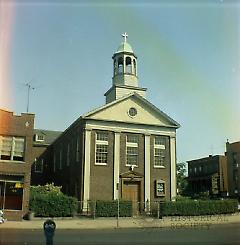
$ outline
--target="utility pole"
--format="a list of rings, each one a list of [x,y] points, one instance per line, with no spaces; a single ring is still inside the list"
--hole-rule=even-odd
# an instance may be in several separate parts
[[[25,86],[27,86],[28,91],[27,96],[27,114],[29,111],[29,107],[30,95],[30,91],[35,89],[30,83],[26,83]]]

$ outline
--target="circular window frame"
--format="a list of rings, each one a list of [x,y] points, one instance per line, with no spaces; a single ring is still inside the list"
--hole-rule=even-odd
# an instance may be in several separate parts
[[[133,118],[136,117],[137,113],[138,113],[136,108],[135,107],[131,107],[130,109],[129,107],[128,113],[129,117]]]

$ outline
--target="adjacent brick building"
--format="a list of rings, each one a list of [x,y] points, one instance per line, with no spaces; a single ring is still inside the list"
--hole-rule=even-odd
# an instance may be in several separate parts
[[[47,148],[59,137],[62,132],[58,131],[46,130],[38,129],[34,129],[33,142],[33,161],[31,173],[31,185],[43,185],[47,183],[50,183],[52,177],[48,175],[46,170],[50,167],[46,164],[44,164],[44,159],[43,155],[44,155]]]
[[[106,99],[105,105],[81,116],[50,145],[42,155],[44,163],[47,167],[42,171],[45,176],[52,176],[51,180],[57,185],[61,185],[65,193],[75,196],[82,201],[84,210],[89,200],[113,200],[119,198],[141,202],[164,200],[174,200],[176,195],[176,130],[180,125],[148,101],[145,97],[146,88],[138,87],[137,66],[137,58],[132,49],[125,39],[113,56],[113,64],[114,70],[111,88],[105,93]]]
[[[228,170],[229,188],[229,192],[230,196],[240,197],[240,141],[236,142],[230,143],[228,141],[226,144],[226,153],[228,166]]]
[[[4,210],[5,215],[8,220],[19,220],[28,213],[29,199],[30,177],[31,173],[32,153],[33,136],[34,118],[34,114],[23,113],[20,115],[14,115],[12,112],[0,109],[0,209]]]
[[[211,195],[226,196],[228,195],[228,185],[227,164],[227,160],[226,156],[218,155],[211,156],[203,158],[188,161],[188,187],[190,192],[193,193],[207,192]]]

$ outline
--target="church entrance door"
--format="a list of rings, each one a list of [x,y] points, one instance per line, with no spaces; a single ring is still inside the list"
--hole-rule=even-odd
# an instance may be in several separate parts
[[[122,196],[123,200],[127,200],[132,201],[133,213],[133,215],[138,215],[140,210],[140,182],[136,181],[123,181],[123,185]]]

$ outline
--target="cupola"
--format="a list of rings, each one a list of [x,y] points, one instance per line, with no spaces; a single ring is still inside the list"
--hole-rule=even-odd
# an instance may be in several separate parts
[[[121,35],[124,39],[122,43],[119,46],[116,52],[112,55],[113,63],[113,70],[112,87],[105,93],[106,99],[106,104],[128,94],[135,92],[144,97],[145,95],[146,88],[141,88],[138,86],[137,67],[137,57],[133,51],[132,47],[127,41],[127,37],[129,36],[125,33]]]
[[[127,41],[127,37],[128,37],[127,33],[121,34],[124,38],[124,40],[120,45],[117,50],[114,54],[112,58],[113,60],[114,71],[113,78],[113,85],[122,85],[133,86],[137,87],[138,85],[137,70],[137,58],[133,51],[132,47],[131,46]]]

